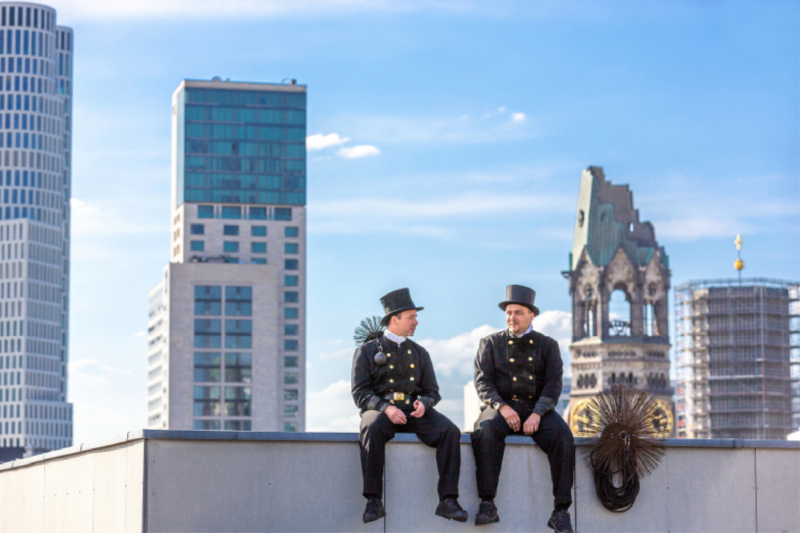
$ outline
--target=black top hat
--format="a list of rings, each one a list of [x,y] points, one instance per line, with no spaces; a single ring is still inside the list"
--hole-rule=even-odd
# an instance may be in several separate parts
[[[537,317],[540,313],[539,309],[534,304],[536,294],[534,290],[524,286],[518,285],[508,285],[506,291],[506,299],[498,305],[499,307],[505,311],[507,304],[517,304],[522,305],[530,309]]]
[[[392,316],[403,311],[410,310],[415,310],[417,311],[425,309],[422,307],[416,307],[410,296],[409,289],[403,288],[391,292],[381,297],[380,301],[384,309],[385,315],[381,321],[381,326],[387,326]]]

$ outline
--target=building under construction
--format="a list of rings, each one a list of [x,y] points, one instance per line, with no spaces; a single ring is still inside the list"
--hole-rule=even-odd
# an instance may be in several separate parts
[[[800,368],[800,284],[760,278],[739,280],[691,281],[675,288],[676,340],[679,368],[676,409],[678,437],[690,438],[783,439],[800,425],[800,395],[798,375]]]

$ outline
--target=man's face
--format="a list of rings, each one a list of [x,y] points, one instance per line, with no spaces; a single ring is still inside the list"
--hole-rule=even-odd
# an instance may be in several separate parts
[[[526,331],[531,324],[535,315],[531,310],[524,306],[517,304],[508,304],[506,307],[506,318],[509,331],[514,335],[520,335]]]
[[[393,316],[388,329],[395,334],[404,337],[410,337],[414,335],[415,329],[418,324],[417,317],[417,311],[413,310],[408,310]]]

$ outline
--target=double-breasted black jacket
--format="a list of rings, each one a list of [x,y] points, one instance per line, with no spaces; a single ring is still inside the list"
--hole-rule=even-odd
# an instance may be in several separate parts
[[[521,337],[511,336],[508,329],[485,337],[481,340],[475,362],[475,385],[479,396],[484,404],[498,410],[503,405],[513,401],[529,402],[534,404],[534,412],[542,416],[554,408],[560,396],[562,389],[563,364],[558,343],[553,339],[537,332],[533,331]]]
[[[412,395],[423,404],[427,412],[441,400],[439,389],[429,353],[422,347],[408,338],[400,345],[382,336],[380,339],[368,342],[357,348],[354,354],[352,370],[351,389],[355,404],[360,408],[362,414],[368,410],[383,411],[390,402],[386,397],[393,393],[402,393]],[[375,364],[374,357],[378,350],[379,345],[388,358],[384,365]],[[413,400],[407,406],[404,402],[395,406],[406,410],[413,407]]]

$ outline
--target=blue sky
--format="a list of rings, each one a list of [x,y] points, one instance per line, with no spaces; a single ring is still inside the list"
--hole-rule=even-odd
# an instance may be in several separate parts
[[[361,318],[380,312],[378,297],[394,288],[409,287],[417,304],[426,306],[416,335],[432,352],[444,398],[442,409],[461,425],[462,387],[471,378],[471,363],[479,337],[504,326],[497,304],[508,282],[535,287],[542,314],[534,325],[568,345],[569,295],[560,271],[566,270],[581,170],[590,165],[603,166],[609,181],[629,184],[643,220],[651,220],[670,257],[673,287],[689,280],[733,276],[734,235],[742,233],[747,275],[800,279],[800,41],[798,2],[522,2],[244,1],[211,2],[55,1],[59,23],[75,28],[73,219],[70,399],[75,402],[76,443],[142,427],[145,423],[147,291],[157,282],[169,252],[170,98],[181,79],[225,78],[271,82],[291,77],[308,86],[308,134],[325,136],[329,146],[308,151],[308,429],[353,430],[357,416],[348,394],[353,329]]]

